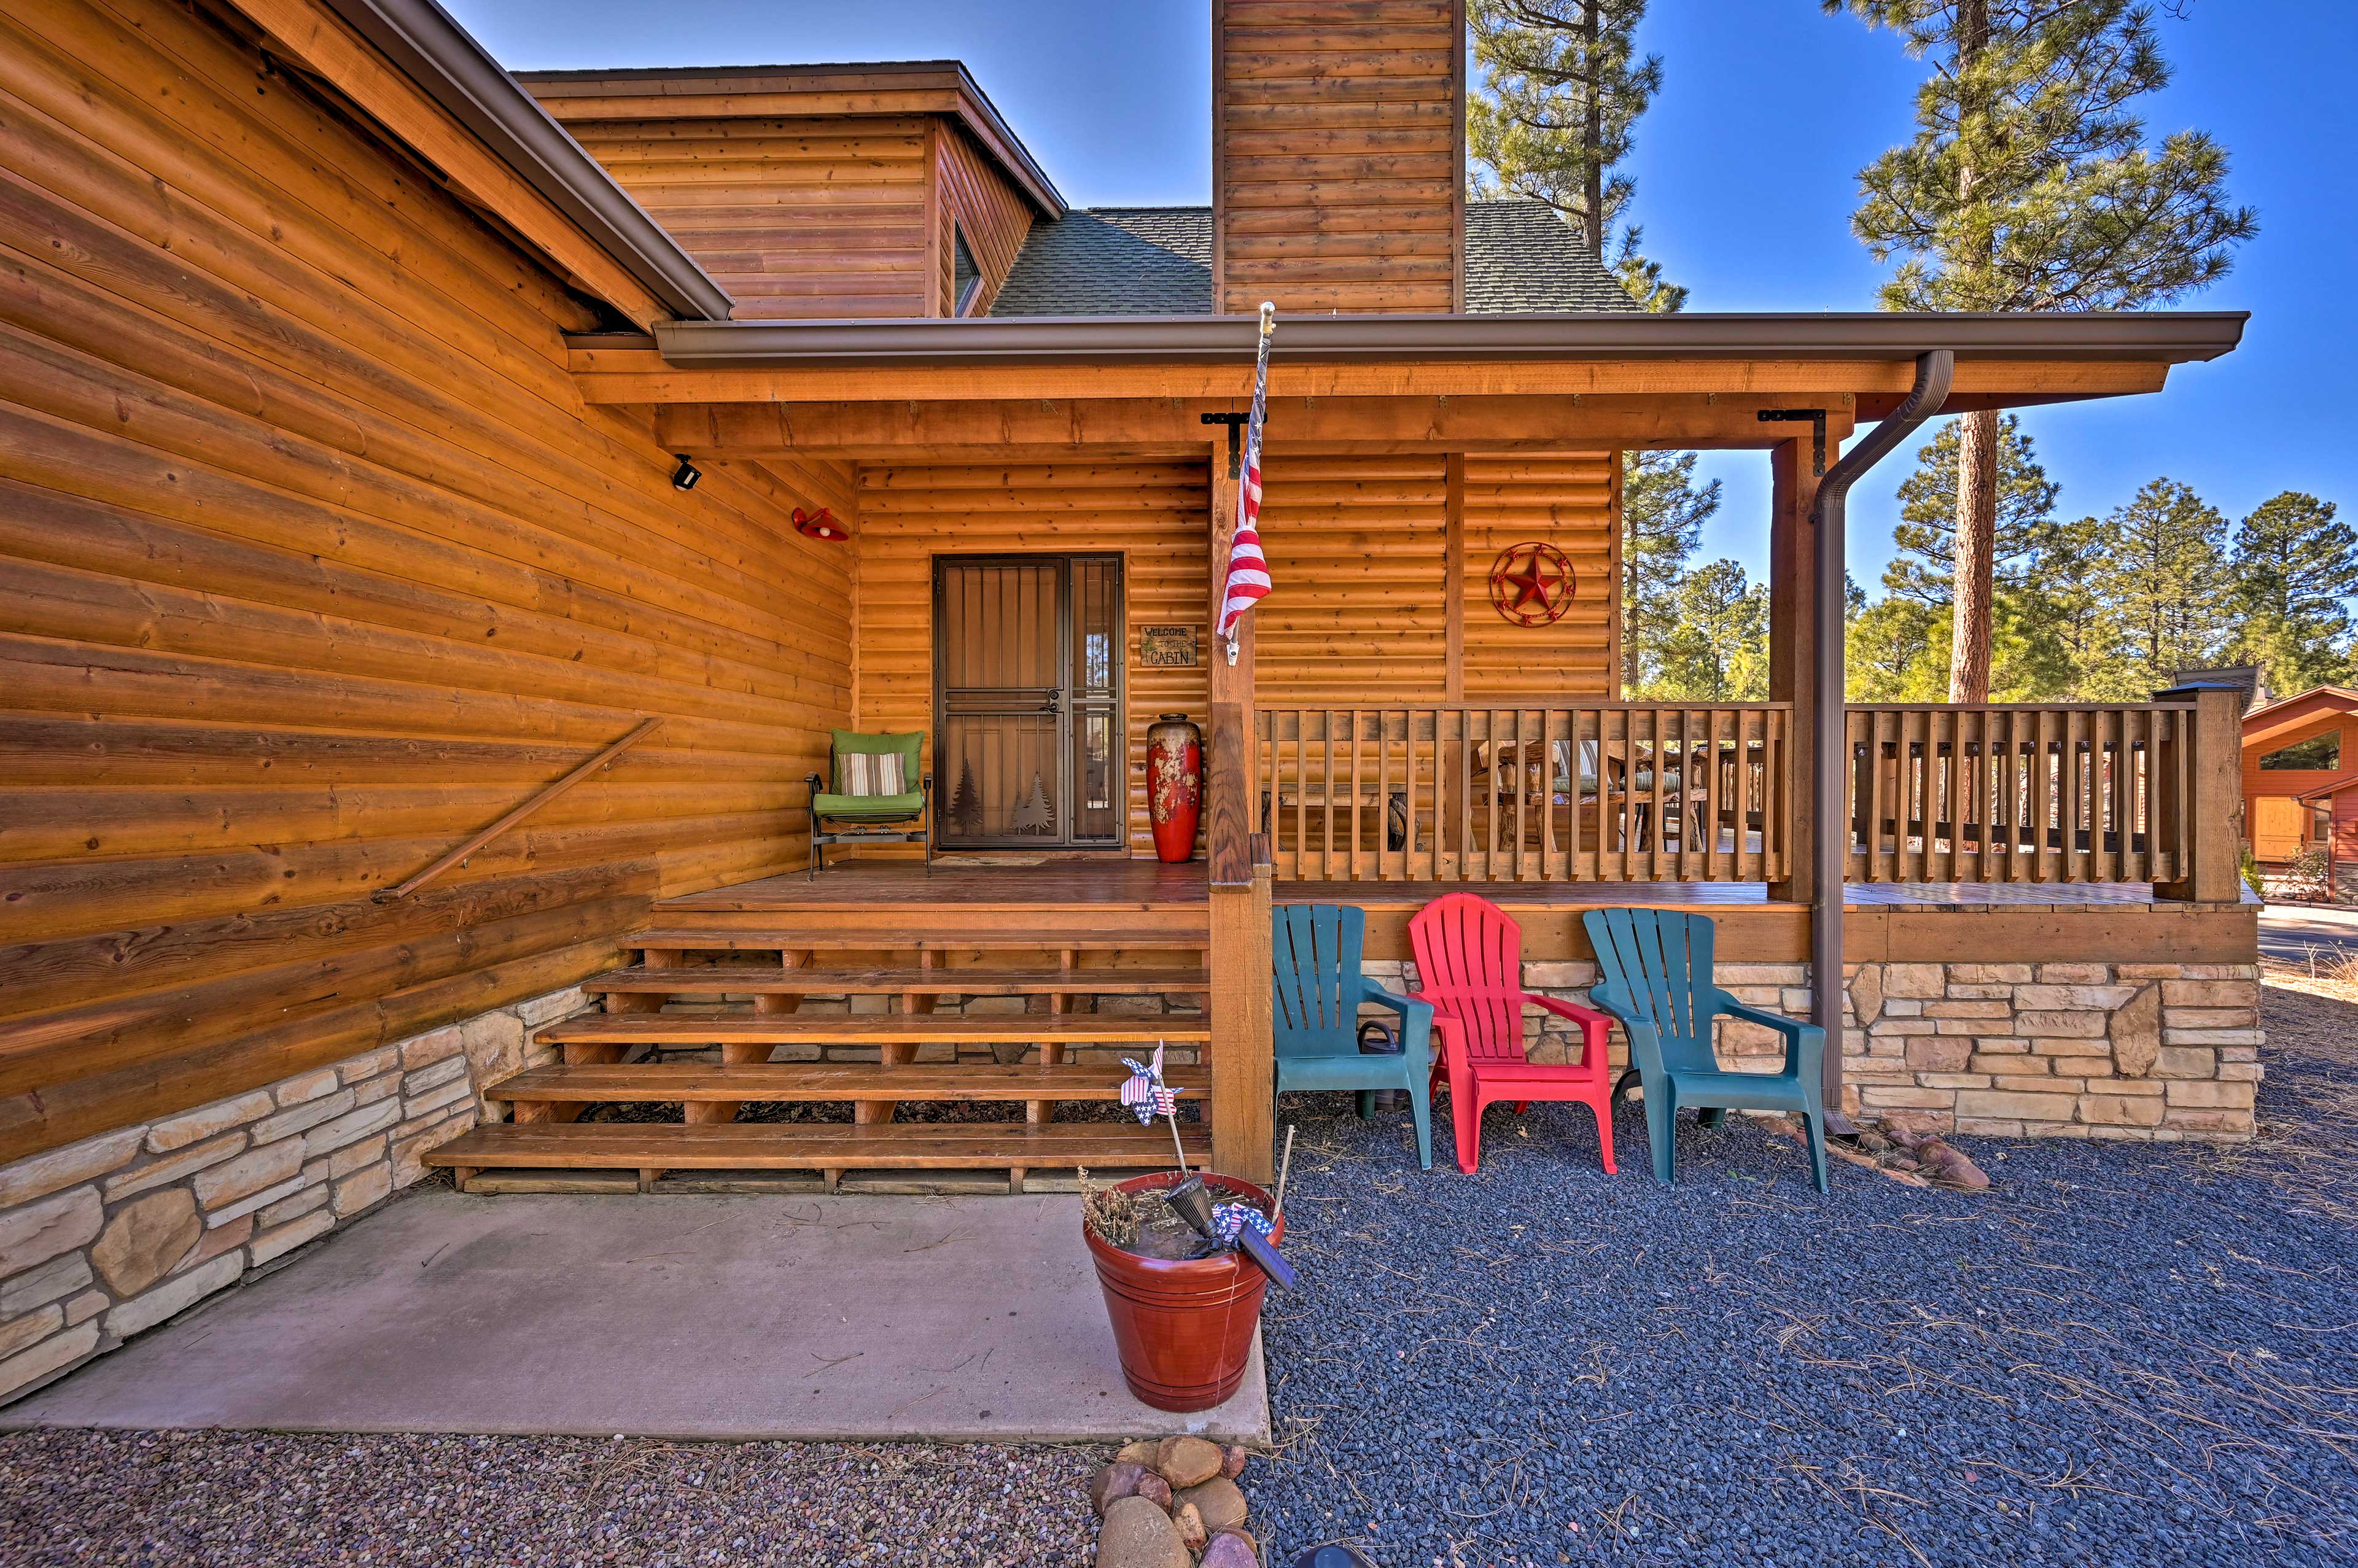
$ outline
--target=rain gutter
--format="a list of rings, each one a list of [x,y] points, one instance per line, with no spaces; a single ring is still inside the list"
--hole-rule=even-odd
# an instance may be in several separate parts
[[[1865,313],[1629,313],[1282,315],[1271,358],[1331,363],[1444,361],[1716,359],[1915,360],[1927,341],[1942,341],[1958,359],[2177,362],[2213,359],[2237,346],[2248,315],[2241,312],[2097,312],[1981,315]],[[1256,340],[1255,317],[1208,315],[676,322],[656,324],[656,343],[667,363],[686,369],[783,369],[905,365],[1250,363]]]

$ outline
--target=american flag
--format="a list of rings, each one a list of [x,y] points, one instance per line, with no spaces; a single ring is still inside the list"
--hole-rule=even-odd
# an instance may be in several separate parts
[[[1271,580],[1257,531],[1262,496],[1260,458],[1266,407],[1267,371],[1274,322],[1274,306],[1262,304],[1253,398],[1246,432],[1239,481],[1238,515],[1224,581],[1223,603],[1215,635],[1227,643],[1232,663],[1236,655],[1236,629],[1246,610],[1271,591]]]

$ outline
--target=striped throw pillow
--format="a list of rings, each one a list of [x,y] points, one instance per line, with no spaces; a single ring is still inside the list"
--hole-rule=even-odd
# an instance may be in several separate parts
[[[879,754],[851,753],[841,758],[844,793],[855,798],[868,798],[892,796],[906,793],[903,756],[896,752]]]

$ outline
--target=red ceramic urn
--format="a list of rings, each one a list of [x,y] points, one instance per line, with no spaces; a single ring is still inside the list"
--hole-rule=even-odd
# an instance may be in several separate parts
[[[1180,863],[1190,860],[1197,834],[1202,799],[1203,752],[1201,730],[1183,714],[1162,714],[1147,734],[1147,758],[1150,817],[1158,857],[1165,863]]]

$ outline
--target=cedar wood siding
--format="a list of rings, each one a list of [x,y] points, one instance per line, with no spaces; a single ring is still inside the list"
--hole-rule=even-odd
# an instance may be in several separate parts
[[[1464,308],[1464,12],[1462,0],[1213,0],[1215,296],[1219,311],[1249,314],[1267,299],[1284,311],[1449,311]]]
[[[142,1],[19,0],[0,16],[0,1161],[200,1103],[579,979],[610,961],[653,897],[792,869],[805,859],[802,783],[849,709],[848,553],[793,534],[791,469],[712,475],[689,496],[670,489],[671,458],[627,416],[580,403],[559,334],[598,324],[575,295],[400,156],[201,12]],[[370,901],[646,716],[665,717],[660,734],[406,902]]]
[[[1129,815],[1133,852],[1152,853],[1144,793],[1144,730],[1159,712],[1182,711],[1206,719],[1209,579],[1206,464],[1197,460],[1109,460],[1047,466],[863,468],[860,472],[858,712],[864,730],[933,728],[931,563],[934,554],[1119,551],[1125,557]],[[1257,699],[1260,707],[1436,703],[1453,697],[1446,652],[1450,579],[1445,459],[1440,456],[1365,457],[1278,451],[1266,463],[1262,536],[1277,587],[1256,609]],[[1616,694],[1617,499],[1609,455],[1518,455],[1466,459],[1465,553],[1457,576],[1463,608],[1465,699],[1531,704]],[[1512,627],[1490,605],[1487,573],[1498,550],[1535,537],[1553,541],[1574,560],[1580,582],[1573,611],[1548,628]],[[1143,668],[1138,659],[1142,627],[1180,622],[1197,627],[1199,665],[1193,669]]]
[[[569,121],[567,128],[735,299],[734,319],[907,318],[936,314],[937,292],[929,287],[929,158],[935,123],[929,115],[885,117],[709,118]]]
[[[965,315],[984,316],[1012,267],[1033,222],[1033,207],[962,127],[948,122],[936,123],[936,177],[939,211],[937,245],[939,289],[936,315],[957,315],[954,280],[953,224],[963,231],[980,275],[980,287]]]

